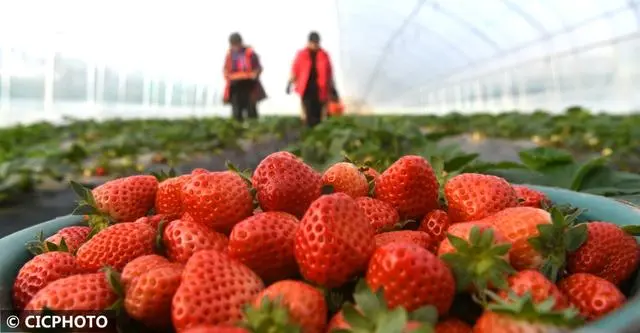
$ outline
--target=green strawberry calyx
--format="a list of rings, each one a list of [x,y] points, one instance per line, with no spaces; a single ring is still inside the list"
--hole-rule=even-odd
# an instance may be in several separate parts
[[[244,320],[237,325],[243,328],[250,332],[257,333],[282,332],[283,333],[302,333],[302,327],[290,319],[289,311],[279,296],[274,299],[268,297],[263,297],[259,306],[247,305],[244,310]]]
[[[636,237],[640,236],[640,225],[627,225],[620,228],[626,233],[632,236],[636,236]]]
[[[560,206],[553,206],[548,209],[551,217],[551,224],[537,224],[538,235],[528,239],[529,244],[543,257],[543,263],[540,270],[549,280],[555,283],[558,279],[560,274],[564,270],[567,259],[567,254],[576,251],[588,238],[587,225],[583,223],[577,224],[577,218],[585,211],[580,209],[574,209],[568,210],[564,209]]]
[[[519,296],[511,291],[506,299],[505,299],[491,292],[487,292],[493,302],[486,307],[489,311],[502,315],[506,315],[519,320],[523,320],[529,322],[542,323],[560,327],[574,328],[584,325],[584,319],[579,315],[579,311],[573,307],[559,310],[554,308],[556,301],[552,296],[541,302],[535,302],[531,293],[527,292]]]
[[[120,274],[116,270],[109,266],[105,266],[100,270],[105,273],[105,277],[108,284],[111,289],[119,298],[110,306],[105,310],[110,310],[115,311],[116,315],[120,315],[123,309],[124,304],[125,292],[124,286],[122,284],[120,278]]]
[[[259,207],[259,203],[257,199],[257,189],[253,185],[251,178],[252,173],[250,169],[246,169],[242,171],[230,161],[226,160],[225,164],[228,170],[236,174],[242,178],[248,186],[249,192],[253,200],[254,209]]]
[[[342,313],[345,321],[349,324],[350,328],[340,329],[334,329],[331,333],[365,333],[369,332],[404,333],[409,322],[415,322],[421,324],[409,333],[431,333],[435,332],[434,326],[437,321],[438,315],[437,310],[432,306],[425,306],[410,312],[400,306],[393,309],[388,307],[381,289],[374,293],[364,280],[360,280],[356,286],[354,294],[355,304],[349,303],[343,304]]]
[[[451,234],[446,235],[449,241],[456,251],[444,254],[440,258],[447,263],[454,274],[456,281],[456,285],[458,292],[464,292],[471,289],[475,292],[474,299],[481,304],[486,304],[486,298],[485,291],[490,287],[496,287],[502,289],[508,288],[507,276],[515,272],[514,268],[510,265],[506,257],[511,247],[510,243],[494,244],[494,231],[491,227],[483,230],[478,226],[473,226],[470,231],[469,237],[469,241]]]
[[[154,246],[155,251],[160,254],[165,254],[166,250],[166,248],[164,244],[164,231],[168,225],[169,221],[163,218],[159,222],[155,237]]]
[[[29,252],[35,256],[47,252],[52,252],[56,251],[63,252],[70,252],[65,240],[62,236],[59,244],[47,241],[44,237],[43,231],[39,231],[41,232],[36,236],[34,240],[27,242],[25,247]]]
[[[92,192],[92,190],[74,181],[70,181],[70,185],[72,189],[78,197],[78,205],[70,215],[86,215],[88,218],[87,222],[91,229],[88,239],[89,239],[102,230],[108,227],[114,220],[106,213],[101,211],[98,207]]]
[[[163,169],[159,172],[152,172],[149,174],[153,176],[159,181],[157,182],[161,182],[168,179],[177,177],[179,175],[178,174],[175,169],[171,168],[167,173]]]

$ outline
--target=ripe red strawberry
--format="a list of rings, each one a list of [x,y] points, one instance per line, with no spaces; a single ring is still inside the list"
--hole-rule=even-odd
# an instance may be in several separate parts
[[[181,332],[182,333],[251,333],[243,328],[230,326],[203,325],[201,326],[194,327]]]
[[[319,290],[303,282],[291,280],[283,280],[275,283],[266,288],[258,295],[253,303],[253,309],[246,312],[245,327],[258,331],[261,327],[261,331],[284,332],[293,327],[299,327],[303,333],[324,333],[327,324],[326,319],[326,315],[328,310],[324,294]],[[284,320],[276,314],[282,309],[285,309],[289,316]],[[272,319],[269,325],[264,325],[265,317]]]
[[[508,252],[511,245],[491,225],[475,222],[455,223],[449,227],[447,238],[441,242],[438,253],[442,259],[448,264],[455,276],[458,291],[473,291],[480,299],[484,300],[486,296],[484,290],[496,287],[507,287],[506,279],[509,274],[515,272],[509,264]]]
[[[541,209],[529,207],[514,207],[506,209],[483,220],[485,222],[491,223],[512,245],[510,252],[510,259],[513,266],[516,270],[532,269],[541,270],[546,277],[555,283],[560,272],[564,270],[567,252],[575,251],[585,240],[587,234],[585,225],[574,225],[575,219],[580,213],[579,211],[570,215],[564,216],[557,207],[553,207],[550,213]]]
[[[171,264],[167,259],[161,256],[154,254],[144,255],[136,258],[127,263],[122,271],[120,278],[121,283],[126,289],[141,275],[157,267]]]
[[[448,318],[438,323],[435,328],[435,333],[472,333],[472,329],[469,325],[462,321],[456,318]]]
[[[303,216],[309,206],[315,200],[321,195],[322,185],[321,175],[294,155],[288,152],[281,151],[271,154],[262,160],[254,172],[252,179],[253,186],[256,190],[256,196],[263,211],[280,211],[289,213],[299,218]]]
[[[298,272],[298,268],[294,254],[294,240],[299,221],[291,214],[280,212],[264,212],[250,217],[237,224],[231,232],[228,248],[229,256],[245,264],[261,277],[266,283],[295,277]]]
[[[145,216],[140,218],[135,221],[137,223],[143,223],[148,225],[154,230],[158,230],[159,226],[162,221],[169,222],[173,220],[167,216],[162,214],[158,214],[150,216]]]
[[[172,261],[182,263],[186,263],[191,256],[198,251],[211,249],[223,252],[227,252],[228,241],[227,237],[223,234],[216,232],[202,224],[196,222],[176,220],[169,223],[163,232],[163,244],[168,258]]]
[[[551,202],[544,193],[522,185],[512,185],[520,202],[520,206],[524,206],[538,208],[543,208],[545,204],[549,204]]]
[[[448,214],[452,223],[470,221],[476,221],[496,213],[506,208],[518,206],[518,201],[516,193],[509,183],[502,178],[490,175],[477,174],[473,173],[465,173],[452,177],[445,185],[444,190],[448,208]]]
[[[245,304],[253,301],[264,287],[263,283],[257,275],[246,266],[222,253],[214,250],[202,250],[194,254],[185,265],[182,276],[182,281],[172,301],[172,320],[176,331],[180,332],[189,328],[201,325],[235,325],[242,317],[242,310]]]
[[[36,256],[23,265],[19,271],[13,285],[13,301],[16,309],[22,309],[32,298],[36,293],[52,282],[65,277],[82,273],[77,264],[74,256],[68,252],[47,252]]]
[[[376,248],[381,247],[387,244],[394,243],[402,243],[402,242],[414,244],[426,249],[434,253],[433,248],[437,248],[438,243],[426,233],[420,231],[406,230],[401,230],[399,231],[394,231],[382,233],[375,235]]]
[[[89,272],[95,272],[105,266],[113,267],[116,271],[121,271],[127,263],[136,258],[143,255],[153,254],[155,238],[156,233],[151,227],[145,224],[132,222],[122,223],[111,225],[97,234],[79,248],[76,255],[78,264],[81,268]]]
[[[519,296],[523,296],[525,293],[530,292],[534,303],[541,303],[552,297],[555,301],[554,309],[559,310],[565,309],[569,305],[565,295],[561,293],[557,286],[546,278],[544,275],[537,271],[533,270],[525,270],[516,273],[508,278],[509,292],[512,292]],[[499,294],[503,299],[508,299],[509,295],[506,290],[502,290]]]
[[[588,234],[587,239],[580,248],[568,257],[568,263],[567,268],[570,273],[590,273],[603,278],[617,285],[629,278],[633,272],[637,269],[640,262],[640,256],[637,251],[638,244],[634,237],[628,234],[615,224],[607,222],[592,222],[587,224],[587,230]]]
[[[191,174],[193,175],[200,174],[204,174],[212,172],[208,170],[203,168],[196,168],[192,170]]]
[[[430,249],[434,254],[437,250],[438,244],[446,238],[446,233],[448,228],[450,224],[448,214],[442,210],[438,209],[428,213],[421,221],[418,230],[426,233],[432,238],[435,245],[434,247]]]
[[[34,311],[41,311],[45,308],[54,311],[102,311],[113,305],[118,299],[118,294],[115,293],[116,287],[109,284],[108,274],[114,274],[109,271],[107,272],[73,275],[52,282],[38,292],[25,307],[25,310]]]
[[[399,215],[395,208],[388,203],[380,200],[363,196],[355,199],[357,204],[365,214],[369,222],[374,229],[376,233],[380,233],[384,231],[392,230],[399,222]]]
[[[141,275],[127,288],[124,305],[128,315],[149,327],[160,328],[166,328],[171,326],[171,306],[173,297],[180,284],[183,265],[179,264],[169,264],[151,269]]]
[[[419,156],[408,155],[400,158],[394,163],[377,178],[375,185],[375,198],[390,203],[393,207],[397,209],[401,219],[417,219],[421,218],[428,213],[438,207],[439,186],[434,172],[428,161]]]
[[[89,192],[76,183],[72,183],[73,188],[81,197],[80,205],[93,207],[98,210],[93,212],[89,215],[105,215],[118,222],[131,222],[145,215],[153,207],[158,186],[158,181],[154,176],[146,175],[137,175],[117,179],[109,181],[95,188]]]
[[[348,162],[340,162],[335,164],[334,164],[327,169],[322,176],[323,185],[331,185],[335,192],[340,192],[345,193],[354,198],[363,197],[368,196],[369,186],[365,174],[360,171],[356,165]]]
[[[184,211],[182,200],[182,188],[185,182],[191,178],[191,175],[184,175],[176,177],[169,178],[158,184],[158,188],[155,200],[155,213],[166,215],[168,219],[175,219],[180,217]]]
[[[60,246],[60,243],[63,238],[69,253],[75,253],[80,246],[86,241],[91,230],[89,227],[83,226],[72,226],[60,229],[57,233],[45,239],[45,242],[52,243]]]
[[[389,308],[401,306],[410,312],[426,305],[432,305],[436,307],[439,314],[447,313],[452,304],[456,285],[453,275],[445,263],[436,256],[427,250],[414,244],[404,243],[396,243],[386,245],[377,249],[371,259],[366,275],[366,281],[372,290],[382,289]]]
[[[193,176],[184,184],[182,197],[185,210],[194,220],[210,227],[218,231],[225,233],[229,232],[233,226],[242,220],[252,215],[253,209],[253,199],[248,186],[244,180],[236,173],[228,171],[198,174]]]
[[[598,319],[615,310],[623,306],[626,300],[626,298],[614,284],[604,279],[591,274],[583,273],[576,273],[560,281],[558,284],[559,289],[567,296],[570,303],[577,307],[581,314],[589,320],[593,320]]]
[[[369,224],[363,212],[357,205],[354,199],[343,193],[336,193],[325,195],[313,202],[304,216],[296,233],[294,253],[302,274],[306,280],[331,288],[340,286],[359,273],[365,270],[368,261],[375,248],[373,228]]]
[[[529,207],[515,207],[506,209],[489,217],[483,221],[491,224],[507,239],[512,243],[512,247],[510,251],[510,262],[516,270],[535,269],[541,267],[544,259],[541,254],[533,248],[529,241],[530,238],[539,236],[538,226],[544,224],[552,224],[551,215],[546,211],[541,209]]]

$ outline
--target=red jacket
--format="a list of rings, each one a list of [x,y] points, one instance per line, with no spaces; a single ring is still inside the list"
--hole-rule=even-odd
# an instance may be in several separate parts
[[[224,103],[230,103],[230,75],[239,74],[249,75],[254,72],[261,73],[261,65],[257,56],[251,47],[246,47],[245,52],[246,62],[245,60],[246,69],[242,72],[234,72],[231,56],[231,51],[228,51],[225,60],[224,70],[223,70],[226,82],[223,98]],[[256,76],[256,83],[251,97],[253,102],[256,103],[266,98],[266,93],[259,79]]]
[[[327,52],[323,49],[319,49],[316,58],[317,81],[319,89],[319,99],[324,102],[328,101],[333,83],[333,72],[330,58]],[[292,76],[295,80],[295,91],[301,96],[304,94],[311,70],[311,59],[309,53],[309,49],[306,48],[299,51],[297,54],[292,67]]]

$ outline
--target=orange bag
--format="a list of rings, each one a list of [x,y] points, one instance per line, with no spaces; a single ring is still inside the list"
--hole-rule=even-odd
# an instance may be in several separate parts
[[[339,101],[330,101],[328,104],[327,110],[328,116],[341,116],[344,112],[344,108],[343,104]]]

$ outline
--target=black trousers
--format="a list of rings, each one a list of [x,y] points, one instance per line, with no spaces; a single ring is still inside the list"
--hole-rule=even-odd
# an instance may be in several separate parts
[[[245,116],[250,119],[258,119],[258,112],[256,103],[252,101],[252,93],[255,86],[255,81],[249,80],[241,80],[233,83],[231,87],[230,96],[232,108],[232,114],[234,119],[240,122],[244,120]]]
[[[302,102],[306,117],[306,123],[309,128],[315,127],[317,125],[322,121],[322,113],[324,105],[319,98],[319,93],[317,87],[309,85],[303,95]]]

